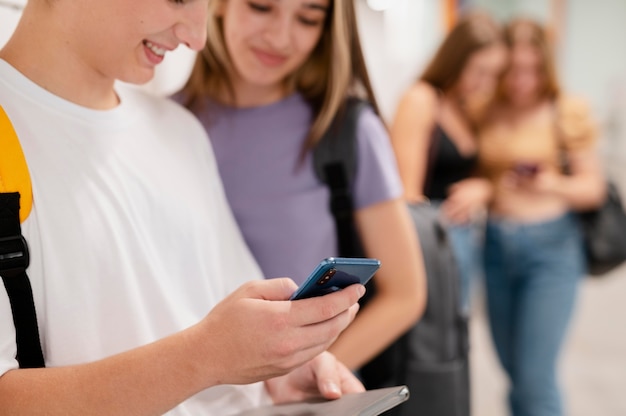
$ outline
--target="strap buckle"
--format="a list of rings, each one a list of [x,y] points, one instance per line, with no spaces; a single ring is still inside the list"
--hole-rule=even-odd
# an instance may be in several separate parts
[[[22,235],[0,238],[0,274],[7,277],[16,273],[23,272],[29,266],[29,252],[27,243]]]

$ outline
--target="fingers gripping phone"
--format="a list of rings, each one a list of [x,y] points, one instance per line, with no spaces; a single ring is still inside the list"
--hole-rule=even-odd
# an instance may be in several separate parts
[[[539,164],[530,162],[519,162],[514,165],[513,170],[517,175],[522,177],[531,178],[537,175],[540,170]]]
[[[311,274],[299,288],[291,296],[290,300],[296,300],[320,296],[340,290],[353,284],[359,283],[365,285],[380,267],[380,261],[376,259],[362,258],[349,258],[331,257],[321,261]]]

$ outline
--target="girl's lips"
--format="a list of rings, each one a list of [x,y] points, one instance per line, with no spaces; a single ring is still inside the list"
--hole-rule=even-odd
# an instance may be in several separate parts
[[[162,62],[167,51],[168,50],[147,40],[143,42],[145,52],[148,59],[152,64],[156,65]]]
[[[253,51],[257,58],[264,64],[268,66],[278,66],[284,63],[288,59],[284,56],[266,52],[256,49],[253,50]]]

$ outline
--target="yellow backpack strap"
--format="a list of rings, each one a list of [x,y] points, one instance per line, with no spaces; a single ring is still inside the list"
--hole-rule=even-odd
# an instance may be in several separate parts
[[[0,105],[0,149],[3,149],[0,153],[0,192],[20,192],[20,222],[24,222],[30,213],[33,201],[30,177],[26,161],[19,140],[11,122],[3,108]]]
[[[15,330],[17,352],[16,357],[20,368],[36,368],[45,366],[41,345],[32,288],[27,273],[29,262],[28,245],[21,232],[21,224],[28,216],[32,207],[32,192],[30,178],[25,159],[16,133],[4,109],[0,106],[0,275],[10,302]]]

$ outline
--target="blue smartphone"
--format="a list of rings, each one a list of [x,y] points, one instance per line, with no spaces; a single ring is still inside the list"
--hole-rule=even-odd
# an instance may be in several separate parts
[[[376,259],[364,258],[351,258],[331,257],[321,261],[311,274],[299,288],[291,296],[290,300],[296,300],[320,296],[340,290],[353,284],[359,283],[365,285],[380,267],[380,261]]]

